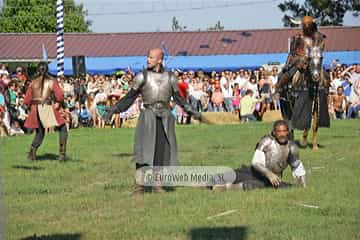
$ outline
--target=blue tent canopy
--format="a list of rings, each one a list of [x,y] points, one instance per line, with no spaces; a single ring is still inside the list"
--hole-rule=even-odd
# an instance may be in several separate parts
[[[218,71],[227,70],[236,70],[240,68],[253,69],[270,62],[275,62],[284,63],[287,57],[287,53],[275,53],[271,54],[253,54],[231,55],[217,55],[195,56],[178,56],[170,57],[164,62],[167,62],[167,68],[171,69],[190,70],[197,70],[202,69],[207,72],[214,70]],[[87,72],[91,74],[111,74],[119,70],[130,68],[135,72],[141,71],[146,65],[146,56],[122,56],[117,57],[86,57],[85,60]],[[340,63],[350,65],[348,64],[360,63],[360,51],[338,51],[334,52],[324,52],[324,67],[328,69],[333,59],[337,59]],[[71,56],[70,57],[65,58],[65,75],[72,75],[73,73]],[[49,69],[52,74],[56,74],[57,68],[55,60],[49,64]]]

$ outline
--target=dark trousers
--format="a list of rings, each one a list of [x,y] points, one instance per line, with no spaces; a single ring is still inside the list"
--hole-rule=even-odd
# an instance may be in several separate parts
[[[249,190],[253,189],[262,188],[273,187],[270,181],[264,176],[251,167],[246,166],[242,165],[241,168],[236,169],[234,170],[236,174],[236,180],[232,183],[240,183],[240,181],[243,185],[244,190]],[[282,182],[281,182],[279,186],[276,188],[284,188],[289,187],[292,185],[290,183]]]
[[[38,148],[42,144],[45,134],[45,129],[39,120],[39,126],[36,130],[35,138],[34,139],[31,145],[34,148]],[[66,124],[64,124],[56,128],[59,132],[59,141],[60,145],[66,145],[67,137],[68,137],[68,133],[67,129]]]

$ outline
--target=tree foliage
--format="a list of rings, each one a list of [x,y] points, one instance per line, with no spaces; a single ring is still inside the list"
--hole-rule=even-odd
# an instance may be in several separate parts
[[[317,19],[318,25],[325,26],[331,25],[335,26],[339,26],[343,25],[343,19],[347,11],[353,12],[353,16],[357,17],[360,9],[359,6],[359,0],[306,0],[301,4],[294,0],[288,0],[278,5],[278,6],[281,11],[285,13],[282,19],[284,26],[289,27],[294,27],[295,25],[290,22],[290,17],[293,18],[298,19],[306,15],[312,16]]]
[[[56,0],[7,0],[5,5],[0,12],[0,32],[56,32]],[[82,4],[78,5],[75,4],[74,0],[64,0],[64,32],[89,32],[90,21],[85,20],[86,15]]]
[[[222,31],[224,30],[224,26],[222,25],[220,21],[219,21],[213,26],[211,26],[206,29],[209,31]]]
[[[185,31],[187,27],[185,26],[181,26],[177,18],[174,16],[172,19],[172,27],[171,27],[173,32],[178,32]]]

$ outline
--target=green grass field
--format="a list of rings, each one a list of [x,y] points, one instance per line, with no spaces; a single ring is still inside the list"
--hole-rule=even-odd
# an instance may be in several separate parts
[[[295,188],[283,190],[266,189],[247,192],[235,191],[215,193],[205,189],[178,187],[175,191],[162,194],[147,194],[142,198],[129,195],[133,188],[134,164],[131,159],[134,133],[134,129],[82,129],[72,130],[69,135],[68,154],[72,159],[64,164],[54,160],[58,152],[58,134],[48,134],[38,154],[42,160],[34,162],[26,161],[26,153],[33,136],[26,136],[1,139],[1,170],[6,216],[6,239],[51,239],[56,240],[111,239],[188,239],[192,240],[211,239],[360,239],[360,120],[346,120],[332,122],[332,129],[321,129],[319,133],[319,142],[322,147],[317,152],[308,149],[301,150],[300,155],[307,170],[307,189]],[[235,168],[250,162],[257,139],[271,131],[271,124],[267,123],[248,124],[225,126],[214,125],[188,126],[177,127],[177,135],[179,150],[179,158],[182,165],[221,165]],[[286,170],[285,180],[293,181],[290,170]],[[319,208],[306,207],[301,204],[318,206]],[[225,212],[230,214],[208,218]]]

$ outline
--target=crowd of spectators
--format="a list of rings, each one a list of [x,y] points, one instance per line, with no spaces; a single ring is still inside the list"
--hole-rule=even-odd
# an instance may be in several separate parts
[[[279,102],[275,94],[275,87],[279,70],[276,65],[268,69],[261,67],[255,70],[243,69],[236,71],[229,70],[218,72],[214,71],[207,73],[201,70],[197,71],[174,71],[177,78],[180,94],[199,112],[230,112],[236,115],[243,121],[260,121],[266,111],[279,109]],[[87,75],[83,77],[61,77],[58,82],[64,93],[65,101],[61,107],[61,111],[66,120],[68,128],[89,127],[103,128],[108,126],[114,128],[122,127],[123,123],[129,119],[136,118],[142,108],[141,97],[125,112],[113,115],[110,119],[105,119],[104,114],[107,107],[114,104],[125,95],[131,87],[134,74],[129,71],[110,75]],[[14,135],[32,133],[32,129],[24,129],[24,122],[28,113],[28,107],[24,105],[24,97],[31,80],[26,73],[26,69],[20,66],[17,67],[14,73],[9,73],[6,64],[0,64],[0,123],[1,135]],[[360,65],[345,66],[334,61],[329,70],[329,74],[331,81],[331,86],[329,90],[329,112],[334,119],[355,118],[360,110]],[[181,108],[172,102],[170,107],[179,124],[190,124],[190,118]]]

